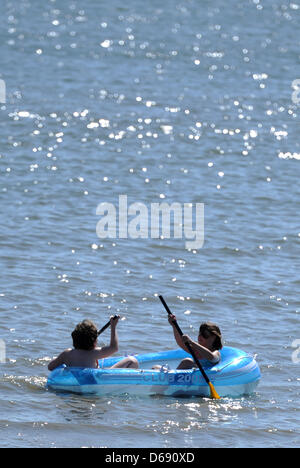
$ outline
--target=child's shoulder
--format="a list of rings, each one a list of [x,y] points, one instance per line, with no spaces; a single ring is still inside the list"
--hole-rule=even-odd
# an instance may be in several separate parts
[[[210,361],[214,364],[218,364],[219,363],[221,359],[221,355],[219,351],[217,350],[213,352],[213,354],[214,358]]]
[[[72,351],[75,351],[71,348],[68,348],[61,352],[61,356],[65,356],[69,355]]]

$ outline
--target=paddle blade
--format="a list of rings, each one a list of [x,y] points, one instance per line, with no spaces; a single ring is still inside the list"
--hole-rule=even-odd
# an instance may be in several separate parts
[[[210,391],[210,395],[212,399],[221,399],[217,392],[216,391],[212,383],[210,381],[209,383]]]

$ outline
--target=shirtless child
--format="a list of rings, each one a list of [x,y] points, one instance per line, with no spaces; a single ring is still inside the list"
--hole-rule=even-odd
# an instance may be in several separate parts
[[[118,351],[118,337],[116,328],[120,317],[111,317],[110,321],[111,325],[111,337],[110,344],[102,348],[97,347],[98,331],[94,323],[88,320],[84,320],[82,323],[78,324],[72,334],[74,348],[65,350],[55,359],[51,361],[48,367],[49,371],[52,371],[63,364],[69,367],[98,368],[98,360],[106,358],[111,356]],[[133,357],[127,357],[122,360],[113,366],[112,368],[138,368],[138,361]]]

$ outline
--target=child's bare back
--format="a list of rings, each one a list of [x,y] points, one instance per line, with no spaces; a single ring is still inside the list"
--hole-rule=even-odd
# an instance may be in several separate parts
[[[60,358],[63,364],[64,364],[68,367],[96,368],[98,368],[98,359],[101,359],[101,355],[104,355],[101,352],[101,348],[96,348],[92,350],[68,349],[61,353]]]
[[[119,318],[111,317],[111,338],[110,345],[101,348],[97,347],[98,330],[94,324],[88,320],[83,321],[82,323],[78,324],[72,334],[74,349],[68,349],[64,351],[56,358],[50,362],[48,368],[51,372],[58,367],[64,365],[68,367],[98,368],[98,360],[109,357],[118,351],[118,336],[116,330],[116,328]],[[117,363],[114,367],[138,368],[138,363],[136,359],[132,357],[128,357]]]

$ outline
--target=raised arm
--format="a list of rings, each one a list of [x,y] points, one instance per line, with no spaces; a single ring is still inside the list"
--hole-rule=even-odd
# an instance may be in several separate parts
[[[120,317],[114,318],[116,317],[111,317],[110,321],[111,325],[111,335],[110,344],[107,346],[102,347],[104,348],[96,348],[97,359],[102,359],[110,356],[118,351],[119,345],[118,336],[116,328]]]
[[[196,355],[197,359],[206,359],[212,362],[216,362],[220,359],[220,355],[219,351],[211,351],[205,347],[194,341],[187,335],[180,336],[178,331],[174,324],[176,320],[176,315],[169,315],[169,322],[172,326],[175,339],[179,347],[180,347],[185,351],[190,354],[189,350],[185,344],[189,343]]]
[[[169,316],[168,320],[171,325],[173,329],[174,337],[178,346],[182,348],[184,351],[189,352],[182,339],[182,338],[179,333],[174,324],[174,323],[176,320],[176,316],[172,314],[172,315]]]

